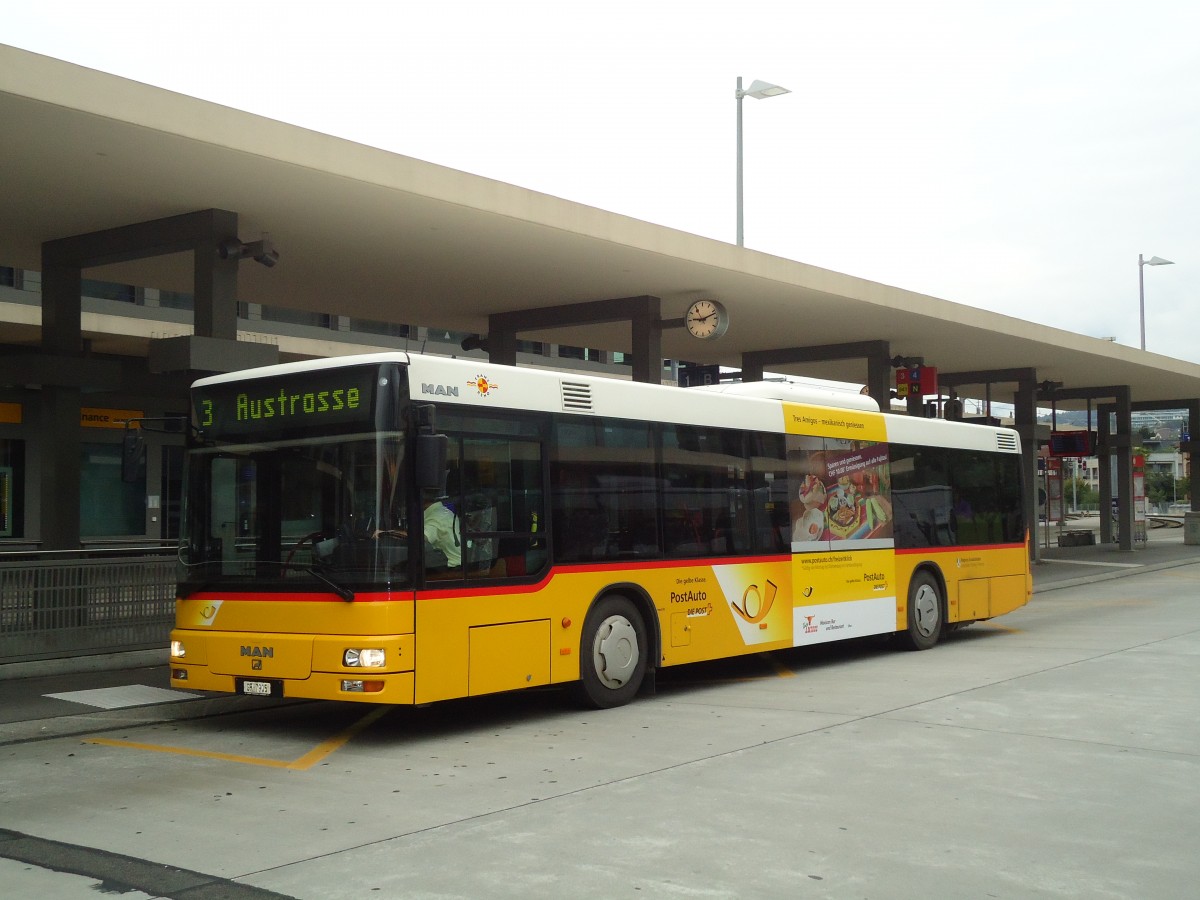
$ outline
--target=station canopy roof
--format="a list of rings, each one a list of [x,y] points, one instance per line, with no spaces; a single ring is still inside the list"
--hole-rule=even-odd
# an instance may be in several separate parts
[[[982,310],[679,231],[246,113],[0,44],[0,166],[5,186],[4,216],[0,216],[0,264],[38,270],[41,242],[211,208],[238,212],[242,240],[254,241],[267,232],[282,256],[275,268],[242,264],[238,299],[280,307],[486,334],[489,314],[650,294],[661,298],[663,319],[679,318],[695,298],[717,298],[729,309],[732,323],[724,338],[701,343],[678,328],[663,331],[663,357],[740,368],[742,352],[887,339],[894,355],[920,357],[944,373],[1034,367],[1039,381],[1061,382],[1068,389],[1129,384],[1134,402],[1200,398],[1200,365]],[[191,255],[177,254],[89,270],[84,277],[186,292],[191,290]],[[631,349],[630,328],[623,323],[520,334],[520,338],[622,351]],[[863,360],[780,367],[777,372],[860,383],[867,378]],[[0,330],[0,342],[36,342],[36,336]]]

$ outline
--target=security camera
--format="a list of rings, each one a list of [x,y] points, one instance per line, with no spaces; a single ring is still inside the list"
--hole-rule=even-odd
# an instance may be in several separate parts
[[[218,247],[219,254],[222,259],[252,259],[270,269],[277,264],[280,256],[273,243],[266,236],[261,240],[249,243],[244,243],[235,238],[225,240]]]
[[[264,237],[262,240],[243,245],[242,256],[250,258],[268,268],[274,267],[279,259],[279,254],[270,240]]]
[[[482,337],[478,335],[472,335],[465,338],[461,341],[461,346],[464,351],[481,350],[487,352],[490,348],[486,337]]]

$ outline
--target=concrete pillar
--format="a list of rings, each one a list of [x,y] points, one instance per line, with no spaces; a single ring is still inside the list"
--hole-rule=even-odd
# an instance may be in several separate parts
[[[41,403],[43,419],[39,433],[39,454],[42,460],[40,487],[41,524],[41,548],[45,550],[75,550],[80,548],[81,449],[80,424],[81,389],[73,385],[47,385],[42,386]],[[82,282],[80,266],[54,242],[42,245],[42,348],[44,353],[64,361],[82,358],[81,306]]]
[[[1197,433],[1197,429],[1200,429],[1200,400],[1192,400],[1187,403],[1189,440],[1184,450],[1187,459],[1185,475],[1190,480],[1194,471],[1194,465],[1197,455],[1194,449],[1200,441],[1200,437]],[[1191,512],[1200,512],[1200,491],[1193,484],[1190,491]]]
[[[1110,422],[1111,408],[1103,405],[1098,411],[1097,434],[1100,525],[1100,543],[1113,543],[1112,490],[1112,474],[1113,468],[1111,426]]]
[[[1014,397],[1014,422],[1021,441],[1023,476],[1025,486],[1024,507],[1024,518],[1031,536],[1030,555],[1032,561],[1037,562],[1040,558],[1037,494],[1038,486],[1036,423],[1036,399],[1037,385],[1035,380],[1030,378],[1019,381]]]
[[[1193,449],[1196,445],[1197,437],[1197,430],[1200,426],[1200,399],[1187,402],[1187,427],[1189,440],[1182,449],[1186,456],[1186,474],[1190,480],[1193,472],[1196,455]],[[1184,543],[1188,545],[1200,545],[1200,492],[1194,482],[1190,482],[1191,508],[1184,516]]]
[[[488,355],[489,361],[494,364],[514,366],[517,364],[517,332],[512,328],[501,325],[495,322],[495,316],[490,316],[489,332],[487,337]]]
[[[196,336],[232,340],[237,339],[237,318],[236,301],[237,279],[240,258],[221,259],[219,250],[221,242],[238,236],[238,214],[225,210],[213,209],[206,211],[210,218],[207,233],[198,234],[194,246],[194,326]]]
[[[645,296],[641,298],[640,308],[631,317],[633,351],[632,368],[632,377],[635,382],[658,384],[662,381],[662,359],[661,338],[662,330],[660,297]]]
[[[891,409],[891,396],[894,373],[889,354],[885,352],[869,354],[867,358],[867,392],[879,405],[880,411],[887,412]]]
[[[1116,399],[1116,433],[1112,441],[1116,453],[1118,538],[1119,550],[1131,552],[1134,548],[1134,516],[1132,451],[1133,447],[1132,434],[1132,415],[1130,389],[1122,386],[1118,391]]]
[[[758,382],[763,380],[764,376],[764,363],[752,353],[744,353],[742,358],[741,369],[743,382]]]
[[[82,278],[80,262],[70,258],[59,243],[49,242],[42,246],[42,348],[45,353],[70,357],[81,355],[83,347],[81,332]]]
[[[80,429],[81,392],[79,388],[45,385],[41,391],[42,424],[38,434],[41,450],[40,504],[41,508],[41,550],[76,550],[80,548],[81,459],[82,447]]]

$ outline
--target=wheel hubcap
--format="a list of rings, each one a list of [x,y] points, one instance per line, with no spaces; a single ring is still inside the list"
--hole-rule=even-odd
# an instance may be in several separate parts
[[[926,637],[931,636],[937,629],[940,616],[940,609],[936,591],[927,585],[922,585],[918,590],[914,598],[914,612],[916,627],[921,634]]]
[[[628,682],[638,664],[639,652],[636,632],[632,624],[622,616],[611,616],[603,622],[598,631],[593,650],[593,659],[594,669],[602,683],[607,687],[613,689],[619,688]]]

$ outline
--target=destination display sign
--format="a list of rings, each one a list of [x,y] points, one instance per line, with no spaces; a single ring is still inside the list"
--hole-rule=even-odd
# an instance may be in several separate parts
[[[206,438],[261,436],[304,430],[318,431],[349,424],[372,424],[374,389],[379,370],[375,367],[319,370],[278,377],[223,383],[194,388],[192,397],[194,424]]]

